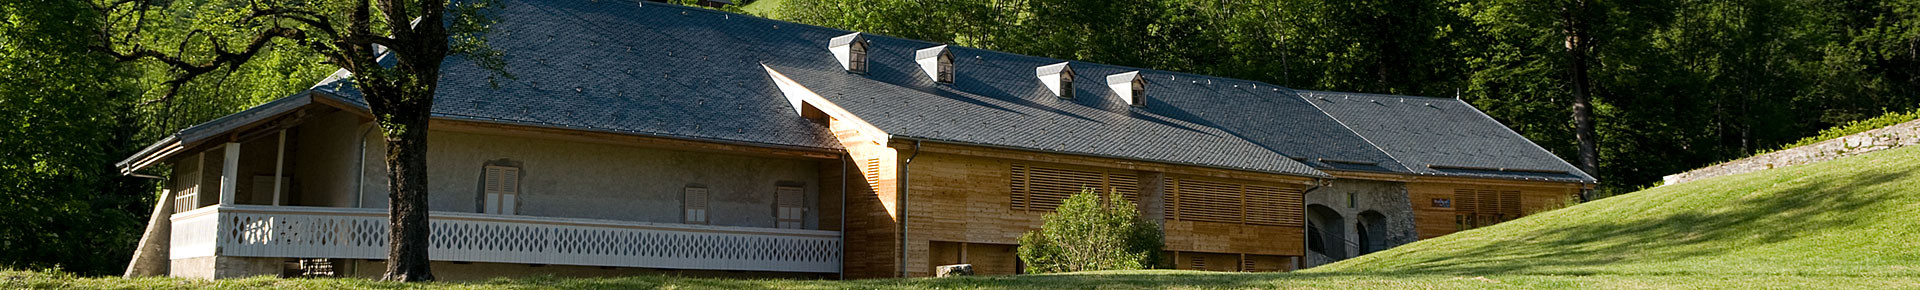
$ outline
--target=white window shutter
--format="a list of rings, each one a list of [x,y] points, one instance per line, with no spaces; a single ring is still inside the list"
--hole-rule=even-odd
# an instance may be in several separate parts
[[[517,213],[517,201],[519,169],[514,167],[494,166],[486,166],[484,173],[484,194],[485,198],[483,206],[483,213],[512,215]]]
[[[685,191],[685,199],[684,203],[685,215],[685,222],[691,224],[707,224],[708,197],[708,189],[696,187],[688,187]]]

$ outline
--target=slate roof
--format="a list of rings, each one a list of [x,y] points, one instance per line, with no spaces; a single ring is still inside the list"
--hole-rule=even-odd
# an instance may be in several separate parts
[[[837,150],[841,147],[825,127],[796,117],[759,64],[772,59],[809,60],[813,69],[839,69],[825,49],[824,40],[843,33],[758,18],[664,4],[621,1],[541,1],[507,0],[497,14],[500,21],[489,36],[490,45],[505,54],[506,70],[517,78],[497,77],[462,57],[447,57],[435,101],[434,117],[770,146]],[[365,105],[350,82],[335,78],[314,88]]]
[[[938,85],[913,61],[916,51],[937,44],[880,36],[868,36],[870,67],[866,74],[851,74],[838,69],[818,70],[790,67],[775,62],[769,66],[864,120],[896,137],[1164,162],[1319,177],[1327,175],[1221,129],[1134,110],[1115,99],[1098,97],[1094,93],[1107,90],[1103,82],[1076,77],[1077,100],[1057,98],[1041,86],[1034,67],[1062,61],[951,47],[955,60],[955,77],[953,85]]]
[[[817,73],[775,68],[887,132],[903,136],[1106,156],[1122,156],[1166,162],[1211,165],[1274,172],[1305,172],[1293,163],[1305,162],[1304,167],[1398,173],[1412,172],[1286,88],[1256,82],[1199,75],[1028,56],[948,45],[954,57],[954,84],[938,85],[913,61],[922,49],[940,44],[868,34],[870,68],[866,74],[848,74],[837,68]],[[870,88],[832,88],[847,82],[822,80],[814,84],[796,74],[813,78],[856,77],[869,79],[958,102],[946,103],[899,97],[902,93],[868,93],[866,98],[835,99],[821,89],[856,95]],[[1108,88],[1105,76],[1136,71],[1146,80],[1147,104],[1142,107],[1129,106]],[[1075,72],[1073,100],[1057,97],[1045,89],[1036,75],[1059,71],[1068,66]]]
[[[1325,111],[1417,173],[1439,175],[1509,178],[1579,182],[1593,182],[1592,177],[1491,118],[1469,104],[1455,99],[1332,92],[1302,91],[1302,97]]]
[[[841,148],[824,126],[799,118],[762,66],[771,67],[890,134],[904,138],[1322,177],[1318,169],[1587,182],[1593,179],[1466,104],[1446,99],[1299,91],[1259,82],[1028,56],[954,46],[954,84],[935,84],[915,62],[916,51],[939,44],[862,33],[869,42],[869,71],[864,74],[846,73],[827,48],[834,39],[852,32],[665,4],[627,1],[505,0],[489,43],[506,54],[507,70],[518,78],[498,77],[460,57],[448,57],[435,103],[434,117],[781,147],[832,150]],[[1041,67],[1067,61],[1076,74],[1074,99],[1055,98],[1035,76]],[[1137,71],[1147,84],[1145,107],[1129,106],[1106,87],[1107,75]],[[336,74],[312,90],[366,106],[344,74]],[[1371,102],[1321,100],[1333,95],[1379,99],[1420,99],[1437,107],[1371,106]]]

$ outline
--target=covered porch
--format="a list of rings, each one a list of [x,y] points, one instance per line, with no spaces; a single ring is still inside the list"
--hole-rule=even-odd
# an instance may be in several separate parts
[[[738,273],[774,273],[770,277],[837,277],[843,260],[840,212],[841,162],[836,154],[784,155],[684,142],[662,145],[653,139],[557,130],[436,120],[431,165],[430,260],[455,268],[482,267],[491,276],[643,271]],[[387,256],[388,224],[381,139],[361,109],[318,94],[285,98],[183,131],[119,165],[130,175],[150,166],[168,173],[166,185],[127,276],[166,275],[209,279],[272,275],[309,275],[306,263],[359,265],[383,263]]]

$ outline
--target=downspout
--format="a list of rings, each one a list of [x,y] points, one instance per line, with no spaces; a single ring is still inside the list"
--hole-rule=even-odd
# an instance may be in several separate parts
[[[839,215],[840,224],[839,228],[841,241],[840,246],[840,253],[842,256],[842,261],[838,267],[841,280],[846,280],[845,273],[846,255],[847,251],[846,238],[846,223],[848,211],[847,191],[848,189],[848,171],[847,164],[849,156],[840,158],[842,162],[842,172],[841,189]]]
[[[353,203],[353,208],[362,208],[364,205],[364,193],[365,159],[367,147],[366,143],[367,137],[375,127],[370,123],[368,127],[359,136],[359,147],[358,158],[356,159],[357,167],[356,171],[358,172],[355,177],[355,199]]]
[[[1301,270],[1307,262],[1307,251],[1304,249],[1309,249],[1309,244],[1312,242],[1307,239],[1311,236],[1310,220],[1308,222],[1307,209],[1303,207],[1302,210],[1303,217],[1302,230],[1302,245],[1303,252],[1294,266],[1294,270]],[[1308,204],[1305,200],[1307,195],[1316,190],[1326,187],[1331,183],[1332,179],[1322,178],[1314,178],[1314,185],[1303,192],[1302,199],[1302,205]]]
[[[900,206],[901,217],[900,236],[900,242],[899,273],[902,278],[907,277],[908,229],[908,218],[910,215],[908,204],[909,200],[910,170],[910,165],[920,152],[920,140],[914,140],[914,153],[907,158],[901,167]]]
[[[370,122],[359,136],[359,149],[357,153],[356,164],[357,164],[355,180],[355,199],[353,202],[353,208],[360,208],[364,207],[364,193],[365,159],[367,148],[366,142],[367,136],[371,134],[371,130],[378,126]],[[349,263],[352,273],[358,274],[359,263]]]

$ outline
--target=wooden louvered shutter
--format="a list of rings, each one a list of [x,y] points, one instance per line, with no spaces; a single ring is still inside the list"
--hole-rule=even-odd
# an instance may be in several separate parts
[[[1018,164],[1012,164],[1010,170],[1009,186],[1010,190],[1009,208],[1016,210],[1053,210],[1072,195],[1091,189],[1102,195],[1117,193],[1129,201],[1137,203],[1139,198],[1139,183],[1137,174],[1130,172],[1091,170],[1080,170]]]
[[[803,227],[805,190],[799,187],[781,186],[776,191],[776,200],[777,208],[776,216],[778,220],[778,228],[789,229],[799,229]]]
[[[684,222],[690,224],[708,224],[708,208],[709,196],[707,188],[697,187],[688,187],[685,189],[684,202]]]
[[[518,168],[501,166],[486,166],[484,171],[485,187],[484,192],[485,198],[483,213],[509,215],[516,214],[517,208],[518,179],[519,175]]]
[[[1180,209],[1178,213],[1180,220],[1186,220],[1231,223],[1243,223],[1242,195],[1243,189],[1241,185],[1220,182],[1204,181],[1188,179],[1177,179],[1179,194]]]
[[[1137,204],[1139,203],[1139,183],[1137,174],[1129,172],[1106,172],[1106,187],[1102,189],[1102,194],[1113,192],[1117,192],[1124,198],[1130,202]]]
[[[1287,226],[1301,226],[1304,211],[1302,194],[1299,189],[1293,188],[1266,186],[1247,186],[1246,199],[1247,223],[1258,225]]]
[[[1522,196],[1520,191],[1503,191],[1499,194],[1501,209],[1501,213],[1508,219],[1518,218],[1524,214],[1523,212],[1521,198]]]
[[[880,159],[876,158],[866,160],[865,170],[862,170],[869,187],[877,192],[881,189],[879,184],[881,176],[880,170],[881,168],[880,163]]]
[[[1454,200],[1452,201],[1456,215],[1456,219],[1460,221],[1460,229],[1467,229],[1477,227],[1477,212],[1479,204],[1475,196],[1475,191],[1471,189],[1456,189],[1454,193]]]
[[[1010,171],[1010,199],[1009,204],[1011,210],[1026,210],[1030,208],[1029,203],[1030,196],[1029,177],[1028,171],[1025,165],[1021,164],[1012,164]]]
[[[1098,190],[1106,183],[1104,175],[1100,172],[1029,166],[1027,170],[1028,176],[1026,180],[1027,210],[1052,211],[1072,195],[1090,188]]]

